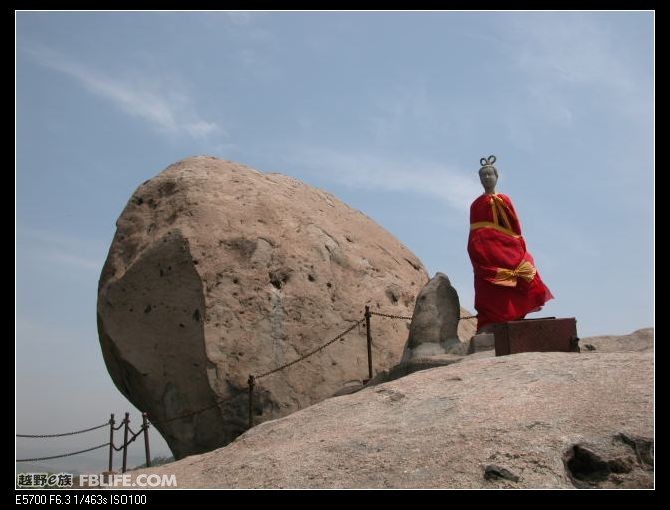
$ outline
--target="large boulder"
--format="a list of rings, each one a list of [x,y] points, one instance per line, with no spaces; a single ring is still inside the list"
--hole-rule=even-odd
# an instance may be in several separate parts
[[[365,304],[378,312],[407,316],[413,311],[416,295],[429,279],[421,261],[388,232],[366,216],[329,194],[285,175],[264,174],[243,165],[208,157],[193,157],[175,164],[136,189],[117,222],[117,230],[99,281],[97,313],[100,342],[106,365],[117,387],[136,407],[147,412],[177,458],[223,446],[247,429],[247,381],[250,374],[263,374],[305,355],[362,319]],[[343,338],[305,360],[256,381],[255,422],[280,417],[324,399],[348,381],[367,378],[366,332],[363,322]],[[406,322],[374,317],[372,356],[375,373],[399,363],[408,334]]]

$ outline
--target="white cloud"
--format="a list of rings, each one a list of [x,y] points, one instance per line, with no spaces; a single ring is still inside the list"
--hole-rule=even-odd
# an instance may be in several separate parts
[[[594,105],[625,116],[628,120],[646,124],[650,123],[651,75],[635,56],[639,48],[630,49],[617,33],[617,27],[612,18],[604,18],[593,13],[527,13],[506,18],[500,29],[488,35],[510,63],[519,83],[523,83],[523,102],[510,107],[504,116],[511,142],[524,149],[531,149],[535,143],[535,131],[538,125],[546,127],[555,126],[566,130],[574,127],[584,105]]]
[[[467,211],[473,198],[482,192],[474,178],[460,170],[450,166],[427,161],[414,160],[402,161],[384,158],[369,154],[351,153],[342,153],[326,148],[304,148],[294,151],[295,161],[329,179],[350,187],[376,190],[412,192],[436,198],[451,207],[460,211]]]
[[[74,331],[65,331],[56,327],[46,319],[42,318],[42,322],[32,317],[27,317],[18,310],[15,325],[17,337],[17,342],[23,349],[48,345],[52,346],[63,345],[70,345],[75,334]],[[23,351],[19,354],[25,355],[29,355],[29,351]]]
[[[17,256],[22,257],[29,256],[50,264],[63,265],[86,271],[101,271],[106,255],[104,243],[64,235],[30,228],[24,228],[17,226]]]
[[[60,251],[53,251],[50,255],[51,260],[57,263],[68,265],[87,270],[99,271],[102,269],[103,261],[99,259],[88,258],[81,256]]]
[[[573,88],[587,88],[597,95],[611,95],[618,101],[618,106],[632,113],[640,112],[650,99],[644,92],[649,90],[649,78],[635,68],[637,64],[617,36],[615,27],[602,21],[601,17],[595,18],[593,13],[540,13],[514,17],[501,33],[502,41],[516,66],[524,73],[529,91],[535,99],[535,105],[540,105],[558,122],[569,122],[572,114],[565,101],[557,105],[556,100],[561,92],[568,92]]]
[[[172,135],[185,134],[195,139],[204,139],[211,136],[226,134],[224,130],[214,122],[201,118],[194,108],[192,99],[182,92],[173,89],[175,83],[160,79],[138,76],[117,76],[113,78],[83,65],[70,59],[66,56],[43,46],[33,45],[24,49],[42,65],[73,77],[91,92],[108,100],[130,116],[137,117],[147,122],[160,132]]]
[[[561,16],[552,16],[551,20],[544,15],[540,14],[535,16],[515,18],[509,30],[515,34],[513,40],[519,37],[523,42],[522,47],[518,47],[517,64],[530,73],[546,79],[575,84],[608,83],[615,87],[629,87],[631,80],[626,68],[622,66],[611,39],[612,35],[603,26],[591,21],[588,16],[575,15],[567,17]]]
[[[234,25],[242,26],[246,26],[250,24],[252,20],[253,13],[248,11],[226,11],[228,12],[221,13],[225,19]]]
[[[382,91],[374,98],[375,114],[369,117],[366,122],[376,141],[384,142],[403,134],[407,128],[408,123],[414,123],[433,127],[435,119],[435,113],[426,89],[426,83],[415,80],[411,83],[396,85],[389,90]]]
[[[188,123],[184,125],[184,130],[190,134],[194,138],[204,138],[210,135],[214,135],[220,132],[220,128],[215,123],[204,121],[198,121],[196,122]]]

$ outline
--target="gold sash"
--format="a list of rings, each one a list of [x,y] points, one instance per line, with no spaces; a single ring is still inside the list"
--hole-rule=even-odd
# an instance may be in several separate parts
[[[517,279],[521,278],[529,282],[534,278],[537,272],[535,267],[527,261],[523,261],[517,268],[513,270],[498,268],[496,276],[493,283],[503,286],[515,287],[517,284]]]
[[[508,209],[507,205],[499,195],[495,194],[491,196],[491,202],[493,218],[493,223],[498,225],[511,231],[512,229],[511,224],[507,215],[506,210]]]
[[[492,222],[483,221],[483,222],[470,223],[470,230],[476,230],[482,228],[491,228],[511,236],[516,238],[520,238],[521,236],[517,234],[513,231]]]

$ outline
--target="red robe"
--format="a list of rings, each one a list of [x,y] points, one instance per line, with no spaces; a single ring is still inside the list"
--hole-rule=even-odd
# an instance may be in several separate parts
[[[521,234],[520,222],[510,198],[502,194],[483,194],[471,204],[470,217],[471,228],[468,243],[468,252],[474,269],[475,299],[475,307],[478,313],[478,331],[489,324],[521,319],[528,313],[539,310],[553,295],[541,279],[531,255],[527,250],[525,242]]]

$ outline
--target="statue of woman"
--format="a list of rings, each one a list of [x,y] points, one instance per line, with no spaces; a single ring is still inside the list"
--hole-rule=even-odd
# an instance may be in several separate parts
[[[481,158],[479,174],[484,193],[472,203],[470,211],[470,231],[468,243],[468,252],[474,269],[475,307],[478,313],[477,331],[486,330],[486,325],[521,319],[528,313],[538,311],[553,296],[540,277],[531,254],[527,251],[525,241],[522,236],[520,221],[510,198],[495,191],[498,178],[498,170],[493,165],[497,159],[492,155],[488,158]]]

